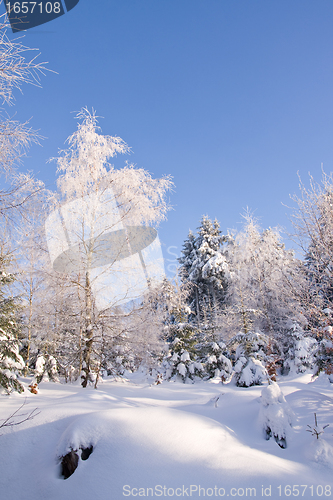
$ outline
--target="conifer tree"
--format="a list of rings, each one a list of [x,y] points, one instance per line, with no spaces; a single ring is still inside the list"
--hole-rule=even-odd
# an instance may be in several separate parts
[[[226,262],[223,254],[222,245],[225,239],[221,234],[218,221],[212,222],[207,216],[203,216],[196,237],[190,232],[188,238],[184,243],[182,251],[183,255],[179,260],[181,265],[180,272],[183,281],[187,280],[193,285],[190,300],[190,306],[194,313],[196,318],[197,326],[202,328],[208,325],[212,329],[217,323],[217,318],[219,310],[222,306],[225,297],[226,287],[226,279],[225,275],[226,267]]]
[[[327,374],[330,382],[333,383],[333,311],[327,307],[323,312],[321,319],[317,321],[317,325],[312,330],[312,335],[316,341],[315,352],[312,351],[314,362],[314,369],[315,367],[314,375],[318,375],[321,373]]]
[[[226,344],[223,342],[217,342],[219,343],[214,342],[207,342],[203,344],[203,348],[201,352],[201,361],[204,367],[205,377],[210,378],[219,378],[222,383],[230,381],[233,371],[232,363],[229,358],[229,354],[227,350]]]
[[[239,333],[232,338],[228,344],[229,349],[236,348],[234,369],[236,381],[236,385],[242,387],[249,387],[255,385],[262,385],[263,382],[268,379],[268,374],[265,367],[266,357],[266,346],[268,343],[268,339],[264,334],[258,333],[248,332],[246,333]]]
[[[304,331],[299,324],[294,323],[284,337],[284,350],[283,373],[295,372],[298,373],[303,373],[307,370],[313,369],[315,361],[314,357],[317,345],[317,343],[310,331]]]
[[[184,382],[192,380],[197,376],[201,377],[203,374],[203,365],[199,362],[198,341],[199,339],[198,330],[193,323],[189,322],[189,318],[192,312],[187,302],[191,292],[191,288],[188,284],[181,284],[176,280],[174,284],[166,281],[164,284],[164,298],[167,310],[167,315],[165,319],[165,331],[164,336],[167,342],[168,351],[162,363],[165,373],[166,378],[180,379]]]
[[[15,299],[8,292],[7,288],[14,280],[14,276],[8,272],[8,256],[0,256],[0,385],[8,394],[14,390],[19,392],[23,392],[24,388],[17,378],[17,374],[24,368],[24,363],[23,359],[19,353],[19,342],[18,338],[19,328],[17,320],[17,304]]]

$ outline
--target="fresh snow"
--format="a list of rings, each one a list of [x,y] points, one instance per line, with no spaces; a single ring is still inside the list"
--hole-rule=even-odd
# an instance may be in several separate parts
[[[0,497],[7,500],[118,500],[135,496],[161,498],[178,497],[257,497],[286,498],[290,490],[305,499],[333,497],[333,401],[332,386],[324,375],[312,382],[309,374],[280,377],[278,385],[237,388],[234,383],[199,382],[194,384],[167,382],[152,386],[153,379],[134,373],[128,379],[115,381],[104,380],[97,389],[81,388],[78,382],[71,384],[41,382],[38,395],[27,393],[0,397],[0,419],[5,419],[26,400],[26,405],[19,413],[29,412],[38,407],[40,412],[35,418],[20,425],[0,429]],[[293,426],[289,431],[286,449],[281,449],[273,439],[265,440],[262,426],[263,408],[282,407],[285,412],[293,412]],[[65,480],[61,477],[59,457],[73,450],[92,446],[94,450],[87,460],[80,459],[75,473]],[[314,411],[320,426],[329,425],[318,440],[306,431],[307,425],[314,426]]]

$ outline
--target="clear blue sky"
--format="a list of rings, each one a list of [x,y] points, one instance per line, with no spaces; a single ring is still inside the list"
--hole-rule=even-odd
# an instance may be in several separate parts
[[[62,17],[44,25],[27,31],[24,42],[29,46],[39,48],[42,57],[57,74],[50,73],[42,79],[43,89],[25,85],[22,95],[16,93],[16,103],[12,111],[21,122],[31,117],[31,125],[46,137],[42,147],[32,147],[22,169],[30,169],[51,188],[55,187],[55,164],[46,164],[47,159],[56,155],[66,139],[77,128],[73,112],[84,106],[96,109],[104,135],[120,135],[132,148],[133,154],[127,159],[157,176],[172,174],[176,188],[170,199],[174,209],[159,230],[166,259],[172,259],[167,248],[178,254],[189,229],[195,230],[203,213],[220,221],[222,231],[239,226],[240,214],[247,205],[260,218],[264,227],[280,225],[288,227],[287,209],[280,203],[290,204],[289,195],[298,190],[297,170],[306,182],[309,171],[319,180],[321,162],[327,172],[333,170],[332,132],[333,126],[333,0],[81,0],[74,9]],[[114,164],[122,167],[125,158],[119,157]]]

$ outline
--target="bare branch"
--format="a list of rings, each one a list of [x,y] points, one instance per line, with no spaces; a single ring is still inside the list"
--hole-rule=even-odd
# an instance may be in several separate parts
[[[37,412],[38,408],[33,409],[30,413],[26,412],[27,413],[21,413],[20,415],[19,411],[26,405],[26,397],[22,405],[16,410],[0,424],[0,428],[9,427],[11,427],[22,424],[24,422],[31,420],[35,417],[41,413]],[[14,420],[18,418],[22,419],[18,421]]]

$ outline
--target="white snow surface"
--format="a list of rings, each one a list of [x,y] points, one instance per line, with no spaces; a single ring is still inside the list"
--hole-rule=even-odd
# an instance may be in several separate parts
[[[281,377],[278,381],[283,397],[276,386],[264,393],[264,398],[282,407],[286,401],[295,414],[294,426],[286,449],[281,449],[273,439],[265,441],[259,419],[262,387],[237,388],[232,380],[229,384],[209,382],[186,384],[175,382],[164,382],[159,385],[151,385],[153,380],[133,374],[129,380],[103,381],[97,389],[80,387],[79,383],[69,384],[41,382],[38,395],[27,393],[0,397],[0,419],[5,419],[28,398],[20,413],[28,412],[38,407],[40,413],[34,419],[13,427],[0,429],[0,498],[8,500],[86,500],[97,499],[118,500],[134,496],[159,498],[180,497],[265,497],[271,491],[271,498],[280,498],[278,486],[283,489],[289,485],[308,485],[301,498],[307,499],[333,496],[333,387],[325,376],[311,382],[311,376],[306,374]],[[86,448],[92,445],[94,450],[87,460],[80,460],[74,474],[65,480],[60,474],[60,457],[72,449]],[[306,431],[307,424],[312,425],[315,411],[320,425],[330,424],[318,441]],[[331,495],[320,495],[322,488]]]

